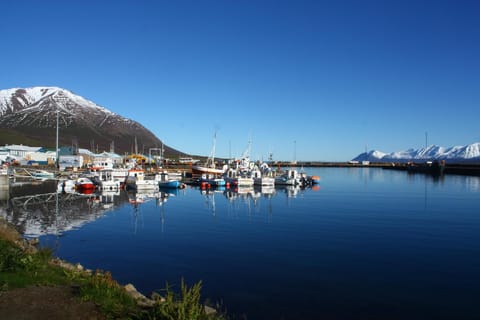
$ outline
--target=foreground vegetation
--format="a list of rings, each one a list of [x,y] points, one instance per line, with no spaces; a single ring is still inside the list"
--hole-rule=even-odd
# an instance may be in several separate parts
[[[0,232],[0,292],[18,288],[33,286],[71,286],[77,289],[79,299],[83,301],[93,301],[107,318],[122,319],[138,319],[181,320],[226,319],[223,315],[216,313],[207,314],[205,308],[200,302],[201,281],[189,288],[182,279],[180,292],[175,292],[167,285],[162,297],[157,294],[153,299],[153,304],[148,307],[141,307],[133,297],[106,272],[89,272],[67,269],[53,263],[51,251],[46,249],[36,250],[30,250],[18,244],[18,240],[14,240],[11,234]]]

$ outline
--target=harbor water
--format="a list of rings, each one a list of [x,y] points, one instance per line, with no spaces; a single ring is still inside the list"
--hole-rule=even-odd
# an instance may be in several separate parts
[[[124,192],[77,198],[61,195],[46,206],[22,206],[14,203],[0,209],[0,214],[13,223],[28,237],[40,237],[41,245],[51,247],[58,256],[73,263],[80,262],[85,268],[109,270],[120,283],[133,283],[144,295],[165,288],[167,282],[175,290],[183,277],[188,284],[203,280],[202,296],[212,303],[219,302],[229,314],[239,319],[480,319],[480,177],[448,175],[440,177],[376,168],[305,168],[308,174],[321,176],[320,184],[312,188],[280,188],[225,190],[202,190],[196,187],[150,194],[128,194]]]

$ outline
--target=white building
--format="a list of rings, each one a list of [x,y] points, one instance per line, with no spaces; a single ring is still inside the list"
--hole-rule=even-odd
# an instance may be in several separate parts
[[[5,145],[2,149],[4,150],[2,151],[7,151],[10,155],[11,156],[18,158],[25,158],[26,154],[37,152],[41,152],[45,150],[43,147],[32,147],[21,145]]]

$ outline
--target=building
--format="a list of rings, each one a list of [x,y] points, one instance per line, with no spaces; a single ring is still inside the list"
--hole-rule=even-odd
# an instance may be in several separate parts
[[[36,152],[45,152],[46,150],[45,148],[41,147],[32,147],[21,145],[5,145],[5,146],[1,148],[3,153],[4,152],[8,152],[11,157],[20,158],[24,158],[28,154]]]

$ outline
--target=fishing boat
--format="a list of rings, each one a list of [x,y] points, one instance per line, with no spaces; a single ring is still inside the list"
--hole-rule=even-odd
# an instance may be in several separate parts
[[[125,188],[128,190],[158,190],[159,185],[157,180],[153,179],[145,179],[145,173],[143,169],[136,168],[134,169],[130,169],[125,180]]]
[[[34,179],[41,180],[53,179],[54,177],[54,173],[43,170],[35,170],[30,172],[31,175]]]
[[[221,177],[217,177],[213,174],[209,173],[203,173],[199,179],[199,184],[202,186],[207,186],[218,187],[225,186],[226,184],[226,180]]]
[[[98,176],[95,177],[95,180],[98,186],[100,191],[116,191],[120,189],[121,185],[119,180],[114,178],[114,173],[113,169],[102,169],[98,171]]]
[[[220,175],[224,172],[224,168],[217,168],[215,164],[215,158],[216,138],[216,134],[215,132],[213,143],[212,150],[205,164],[192,165],[191,169],[193,175],[212,174],[216,175]]]
[[[195,174],[199,175],[204,174],[213,174],[220,175],[224,172],[223,169],[216,168],[215,166],[203,165],[205,166],[199,165],[195,165],[193,166],[192,167],[192,174]]]
[[[271,177],[267,172],[263,172],[256,168],[255,169],[251,171],[251,175],[254,181],[254,185],[261,186],[274,186],[275,182],[275,178]]]
[[[290,169],[284,173],[276,176],[275,179],[275,185],[292,186],[296,186],[300,184],[299,175],[297,171],[298,170]]]
[[[236,169],[230,167],[224,175],[224,178],[227,184],[228,184],[232,187],[233,185],[234,187],[241,186],[253,186],[254,182],[253,178],[245,175],[240,171]]]
[[[94,191],[96,187],[93,181],[90,179],[86,177],[80,177],[76,180],[75,185],[75,189],[80,192],[83,193],[87,193],[90,191]]]
[[[158,183],[159,188],[180,188],[184,186],[179,180],[175,179],[169,177],[169,172],[168,174],[167,170],[156,175],[155,179]]]
[[[320,180],[320,177],[315,175],[311,176],[307,175],[308,174],[302,171],[298,173],[298,177],[299,185],[303,187],[311,186],[319,184]]]

